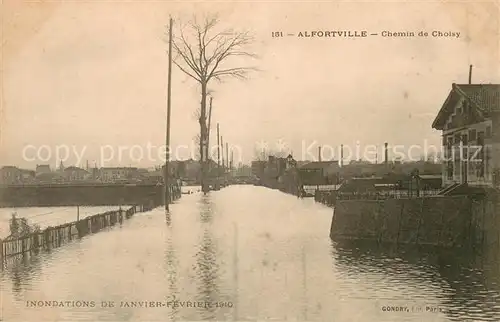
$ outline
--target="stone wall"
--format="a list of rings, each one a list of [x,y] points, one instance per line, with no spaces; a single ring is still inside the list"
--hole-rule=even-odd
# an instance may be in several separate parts
[[[347,239],[371,240],[383,243],[389,243],[450,246],[461,246],[498,243],[500,242],[499,202],[493,199],[474,200],[466,196],[438,196],[425,198],[405,199],[369,200],[338,200],[334,210],[330,233],[331,238],[340,240]]]

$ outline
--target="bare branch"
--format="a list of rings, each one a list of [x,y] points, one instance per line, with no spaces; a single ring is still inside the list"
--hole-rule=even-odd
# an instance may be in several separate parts
[[[184,46],[180,47],[175,40],[172,43],[173,47],[176,52],[178,56],[180,56],[193,72],[200,78],[202,78],[202,74],[200,69],[196,64],[196,62],[194,58],[192,50],[188,44],[182,33],[180,40]],[[174,60],[177,62],[177,59]]]
[[[240,57],[257,58],[257,55],[245,50],[246,46],[251,44],[254,39],[246,32],[236,32],[230,28],[219,32],[215,30],[220,21],[217,16],[212,16],[200,21],[194,17],[185,27],[181,29],[180,34],[172,44],[177,55],[175,61],[175,65],[184,73],[198,82],[207,84],[210,79],[214,78],[220,81],[224,77],[245,78],[249,72],[257,70],[249,67],[241,67],[233,69],[227,68],[221,70],[221,67],[226,60],[231,57]],[[184,33],[186,26],[191,31],[190,33]],[[193,36],[190,38],[186,37],[189,35]]]
[[[239,67],[237,68],[233,68],[222,70],[217,71],[212,74],[212,76],[216,78],[222,76],[226,75],[231,76],[236,76],[244,74],[247,74],[248,72],[257,70],[256,68],[248,67]]]
[[[194,111],[192,116],[193,118],[194,119],[198,121],[199,120],[201,116],[201,111],[199,107],[198,109],[197,109]]]
[[[198,82],[202,81],[201,80],[193,75],[189,72],[186,70],[175,61],[172,62],[183,72],[187,75],[194,79]]]

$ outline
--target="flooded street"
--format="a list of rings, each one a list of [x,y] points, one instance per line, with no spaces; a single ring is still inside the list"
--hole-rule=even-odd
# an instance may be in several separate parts
[[[246,186],[231,186],[204,196],[199,193],[185,195],[171,207],[170,217],[160,208],[150,212],[137,214],[122,224],[50,251],[9,263],[1,274],[1,318],[5,321],[193,321],[207,320],[242,321],[367,321],[500,321],[500,285],[498,264],[490,263],[487,257],[457,259],[452,255],[438,255],[434,252],[406,252],[362,246],[341,246],[333,244],[329,238],[332,209],[313,202],[312,198],[302,199],[262,187]],[[46,307],[55,301],[58,307]]]

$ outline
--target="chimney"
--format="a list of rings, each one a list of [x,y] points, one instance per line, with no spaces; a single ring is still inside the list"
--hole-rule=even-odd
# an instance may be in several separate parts
[[[473,65],[470,65],[469,72],[469,84],[472,84],[472,69]]]
[[[343,167],[343,161],[344,157],[343,144],[341,145],[340,158],[340,167]]]
[[[321,162],[322,161],[321,156],[321,146],[319,146],[318,149],[318,161]]]
[[[388,142],[384,143],[384,161],[387,166],[388,162],[388,143],[386,143]]]

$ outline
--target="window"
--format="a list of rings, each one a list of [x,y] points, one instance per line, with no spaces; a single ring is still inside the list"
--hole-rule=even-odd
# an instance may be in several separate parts
[[[453,178],[453,171],[454,173],[453,165],[453,161],[448,161],[447,164],[447,176],[448,180],[452,180]]]
[[[465,135],[462,135],[461,142],[462,140],[463,145],[468,145],[468,138],[467,134],[463,134]]]
[[[468,114],[469,110],[469,105],[467,101],[463,101],[462,106],[462,110],[463,114]]]
[[[481,146],[485,144],[484,143],[485,133],[482,131],[481,131],[477,133],[477,144]]]
[[[491,126],[487,126],[486,129],[485,134],[485,138],[491,138],[492,136],[492,130]]]
[[[479,133],[478,131],[477,145],[480,150],[478,156],[479,160],[478,173],[478,177],[483,178],[484,178],[485,172],[485,157],[484,138],[484,132],[480,131]]]
[[[477,138],[477,131],[475,129],[471,129],[469,132],[469,137],[471,141],[475,141]]]

